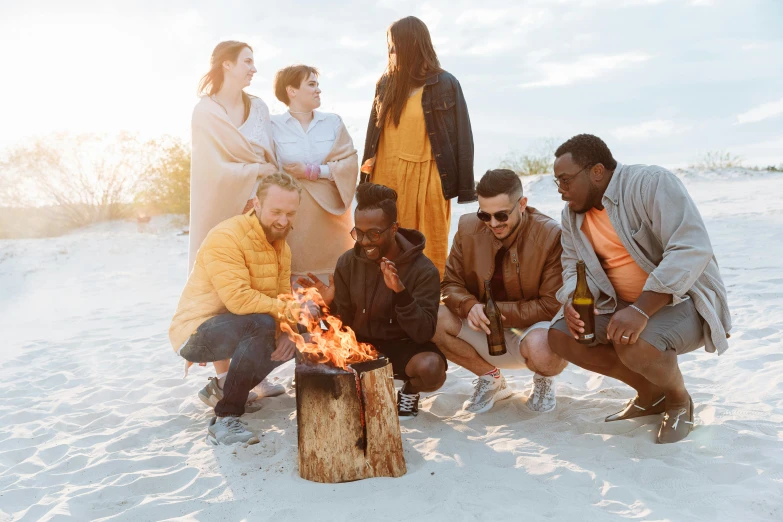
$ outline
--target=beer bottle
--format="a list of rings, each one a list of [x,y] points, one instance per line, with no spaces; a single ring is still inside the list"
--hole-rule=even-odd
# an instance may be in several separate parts
[[[579,315],[584,324],[584,332],[579,334],[578,342],[582,344],[591,344],[595,341],[594,312],[594,299],[587,282],[586,271],[586,266],[584,261],[580,260],[577,263],[577,283],[573,299],[573,307]]]
[[[500,310],[492,297],[491,284],[491,280],[484,280],[486,302],[485,305],[485,313],[490,322],[489,326],[490,332],[487,336],[488,348],[489,355],[498,356],[505,354],[507,352],[506,348],[504,332]]]

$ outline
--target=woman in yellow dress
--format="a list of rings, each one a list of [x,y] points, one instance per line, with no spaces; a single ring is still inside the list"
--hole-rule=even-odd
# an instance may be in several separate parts
[[[473,172],[473,139],[467,107],[459,83],[455,77],[441,68],[426,25],[418,18],[410,16],[394,22],[387,31],[388,55],[388,68],[377,83],[375,97],[368,126],[362,168],[362,180],[388,186],[398,192],[398,220],[401,227],[419,230],[426,238],[424,253],[437,267],[442,278],[448,253],[448,240],[450,224],[450,200],[457,196],[459,204],[477,200]]]

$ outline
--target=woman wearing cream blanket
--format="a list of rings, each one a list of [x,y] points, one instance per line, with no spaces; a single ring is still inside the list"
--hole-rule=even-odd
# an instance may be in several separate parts
[[[261,98],[248,96],[243,89],[249,85],[255,72],[252,49],[243,42],[228,41],[218,44],[212,54],[210,71],[201,79],[200,92],[204,95],[194,109],[192,119],[192,157],[188,273],[192,270],[197,251],[210,229],[227,219],[240,214],[248,201],[254,197],[258,179],[277,171],[271,136],[271,123],[268,108]]]
[[[314,275],[328,284],[340,255],[351,248],[354,242],[349,234],[354,225],[350,210],[358,176],[358,156],[345,126],[339,116],[314,110],[321,105],[317,69],[303,65],[293,65],[278,71],[274,83],[276,97],[290,108],[287,112],[272,117],[273,135],[278,162],[282,169],[296,178],[303,188],[295,229],[291,231],[287,239],[292,253],[292,285],[300,276]]]

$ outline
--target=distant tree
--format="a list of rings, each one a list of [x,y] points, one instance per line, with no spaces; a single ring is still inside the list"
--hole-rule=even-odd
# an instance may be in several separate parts
[[[148,144],[152,154],[150,163],[142,174],[135,199],[135,203],[147,212],[156,212],[189,215],[190,193],[190,176],[191,154],[190,147],[180,139],[169,136],[165,136]]]
[[[64,219],[76,226],[122,217],[128,212],[128,205],[133,199],[136,189],[136,184],[147,167],[149,145],[139,141],[135,135],[124,132],[112,137],[106,135],[57,133],[49,136],[35,138],[28,142],[11,148],[0,166],[2,181],[8,184],[0,195],[7,199],[2,203],[7,206],[24,207],[55,206]]]
[[[701,155],[697,163],[691,165],[691,167],[700,170],[718,170],[732,168],[742,167],[744,162],[741,156],[734,155],[724,150],[718,150],[714,151],[709,151]]]
[[[554,160],[554,152],[556,149],[556,140],[552,138],[540,140],[533,149],[523,153],[517,150],[513,150],[506,154],[501,160],[498,167],[512,170],[520,176],[526,176],[551,173]]]

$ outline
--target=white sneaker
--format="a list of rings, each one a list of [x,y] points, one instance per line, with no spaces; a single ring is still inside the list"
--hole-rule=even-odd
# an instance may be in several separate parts
[[[540,375],[536,373],[534,375],[532,388],[527,401],[527,405],[530,410],[539,413],[545,413],[553,411],[556,406],[556,399],[554,378]]]
[[[219,401],[223,398],[223,390],[219,386],[217,377],[210,377],[206,386],[198,392],[199,399],[208,406],[214,408]],[[257,393],[250,391],[248,397],[247,402],[249,403],[259,399]]]
[[[499,378],[489,374],[483,375],[473,381],[474,387],[474,394],[463,405],[464,410],[471,413],[482,413],[491,409],[495,402],[508,398],[513,394],[513,390],[508,386],[502,374],[498,371]]]
[[[253,437],[253,433],[247,430],[244,424],[239,417],[231,416],[226,417],[214,417],[211,422],[208,428],[207,441],[214,445],[229,445],[237,443],[244,443]]]
[[[286,390],[284,385],[279,383],[272,383],[265,379],[264,379],[251,391],[251,395],[255,394],[258,397],[251,399],[250,397],[247,402],[251,402],[259,398],[268,397],[275,397],[284,394]]]

